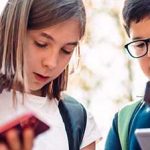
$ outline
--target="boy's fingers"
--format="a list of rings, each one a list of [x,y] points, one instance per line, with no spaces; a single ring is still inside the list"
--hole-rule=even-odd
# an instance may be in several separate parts
[[[34,131],[30,128],[26,128],[23,133],[23,139],[24,143],[23,141],[24,145],[24,150],[31,150],[33,145],[34,135]]]
[[[16,130],[12,129],[13,130],[8,131],[6,134],[7,141],[9,146],[11,150],[21,150],[21,145],[20,140],[18,134]]]

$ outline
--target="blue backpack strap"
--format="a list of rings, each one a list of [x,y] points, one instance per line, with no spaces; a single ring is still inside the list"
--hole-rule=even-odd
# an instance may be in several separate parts
[[[121,109],[118,113],[118,131],[120,142],[122,149],[123,150],[128,150],[128,141],[127,143],[128,138],[128,134],[130,121],[137,107],[143,103],[141,102],[143,101],[140,100],[132,102]]]
[[[80,146],[83,138],[86,126],[87,116],[86,111],[82,104],[81,104],[73,98],[67,95],[65,95],[63,99],[64,100],[60,100],[58,107],[64,123],[67,134],[69,145],[69,150],[80,150]]]

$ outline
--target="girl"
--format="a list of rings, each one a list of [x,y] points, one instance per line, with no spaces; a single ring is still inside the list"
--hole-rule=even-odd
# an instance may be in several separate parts
[[[1,16],[0,25],[0,66],[1,70],[0,75],[0,121],[4,120],[4,118],[17,113],[25,109],[23,106],[33,109],[40,113],[43,113],[47,120],[50,126],[50,130],[36,138],[33,146],[33,132],[31,128],[24,131],[23,140],[23,145],[20,141],[15,130],[8,131],[6,134],[7,144],[2,143],[0,149],[21,150],[30,150],[33,148],[37,150],[45,149],[50,150],[71,150],[75,149],[76,150],[80,149],[85,150],[95,150],[95,142],[99,137],[99,132],[91,115],[87,114],[87,120],[83,120],[86,126],[82,141],[78,141],[82,144],[77,145],[73,139],[71,145],[69,142],[70,138],[69,138],[66,125],[61,113],[65,107],[63,107],[61,101],[65,101],[61,94],[62,91],[66,89],[68,77],[68,64],[75,48],[79,52],[79,40],[84,36],[86,20],[85,9],[81,0],[9,0]],[[82,114],[70,119],[73,120],[77,118],[82,119]],[[73,100],[73,103],[81,107],[84,107],[82,105]],[[78,124],[73,125],[75,126],[69,126],[69,130],[71,128],[76,129]],[[79,115],[78,108],[72,107],[77,114]],[[68,110],[69,117],[71,115],[70,106]]]

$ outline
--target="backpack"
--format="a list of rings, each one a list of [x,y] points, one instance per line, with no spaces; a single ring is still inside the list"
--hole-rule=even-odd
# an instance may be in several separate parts
[[[143,102],[142,100],[138,100],[138,101],[131,102],[131,103],[127,105],[122,109],[118,112],[118,133],[119,137],[122,150],[128,150],[128,146],[127,148],[128,142],[128,136],[129,124],[132,117],[135,111],[135,110],[139,108]]]
[[[78,101],[71,97],[67,95],[65,95],[63,99],[59,101],[58,107],[64,123],[67,134],[69,146],[69,150],[80,150],[80,146],[83,138],[86,126],[87,118],[87,114],[85,109],[82,104],[81,105]]]

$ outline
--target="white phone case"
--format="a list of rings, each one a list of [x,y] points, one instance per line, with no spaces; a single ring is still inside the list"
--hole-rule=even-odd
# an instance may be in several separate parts
[[[142,128],[140,129],[136,129],[135,132],[136,137],[138,142],[139,142],[139,144],[142,150],[150,150],[150,128]]]

